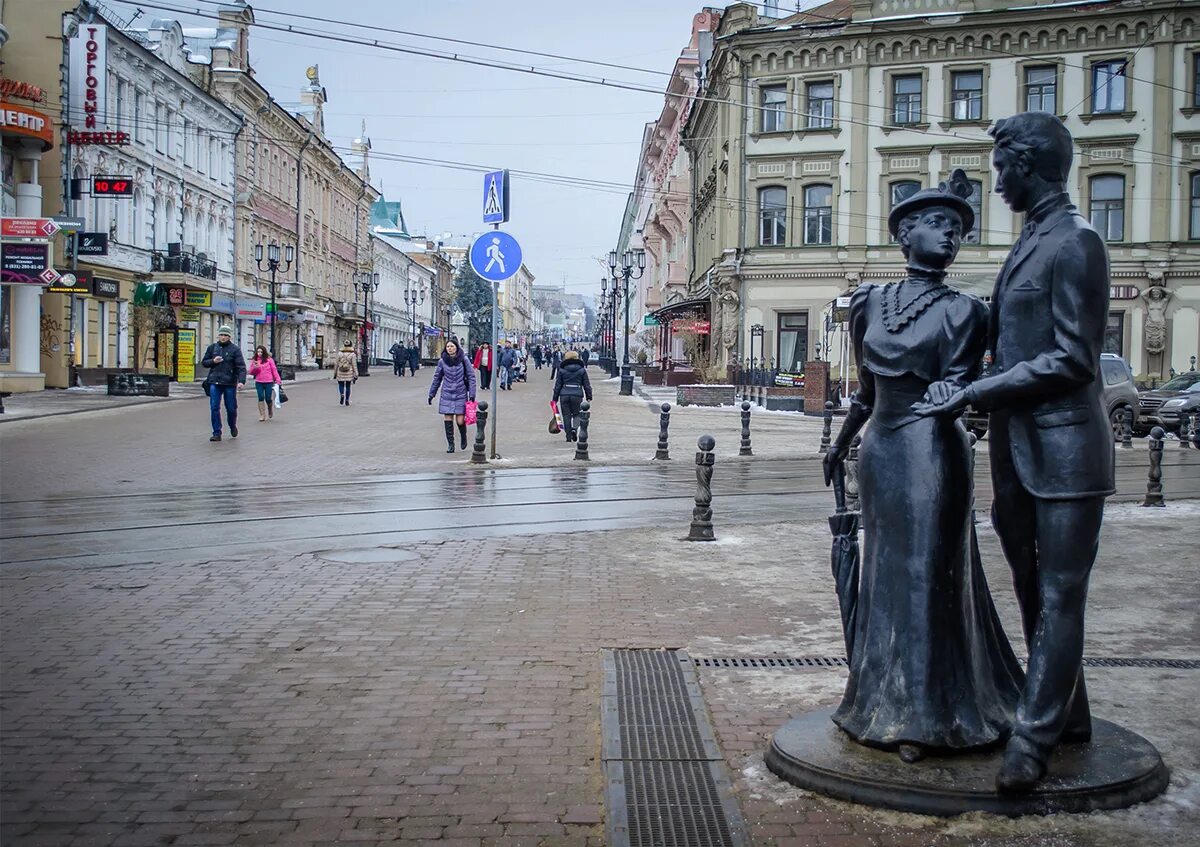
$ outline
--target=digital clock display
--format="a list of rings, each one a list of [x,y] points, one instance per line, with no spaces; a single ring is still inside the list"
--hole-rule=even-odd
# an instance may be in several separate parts
[[[103,196],[133,196],[133,182],[130,176],[95,176],[92,181],[93,194]]]

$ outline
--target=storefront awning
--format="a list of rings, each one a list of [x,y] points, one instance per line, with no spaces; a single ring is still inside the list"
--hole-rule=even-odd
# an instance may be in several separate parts
[[[699,311],[708,312],[710,308],[710,300],[706,298],[695,299],[675,302],[649,313],[658,319],[660,323],[668,322],[676,317],[693,316]]]

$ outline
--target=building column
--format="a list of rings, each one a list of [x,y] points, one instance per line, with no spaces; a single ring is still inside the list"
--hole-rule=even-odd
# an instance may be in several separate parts
[[[41,327],[40,305],[41,285],[27,284],[11,284],[13,365],[15,371],[27,375],[41,375],[39,342]],[[38,164],[42,153],[23,150],[16,157],[25,163],[25,177],[31,182],[23,182],[16,185],[16,216],[21,217],[42,217],[42,189],[38,181]]]

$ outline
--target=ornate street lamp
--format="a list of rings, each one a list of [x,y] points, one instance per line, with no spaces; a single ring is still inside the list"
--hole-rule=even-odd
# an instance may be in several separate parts
[[[425,299],[425,293],[424,289],[419,290],[415,289],[406,288],[404,293],[405,295],[405,302],[410,311],[410,337],[414,345],[420,350],[420,343],[417,339],[416,332],[415,308],[418,303],[423,303]]]
[[[368,308],[368,300],[370,293],[377,290],[380,284],[380,273],[362,272],[354,285],[355,291],[363,293],[364,311],[364,321],[362,335],[362,357],[359,364],[358,372],[360,376],[369,376],[369,360],[370,338],[368,327],[370,320]]]
[[[620,395],[630,396],[633,392],[633,376],[630,369],[629,352],[629,317],[630,297],[629,284],[631,279],[640,279],[644,272],[646,259],[644,250],[627,249],[619,260],[616,250],[609,252],[609,267],[614,283],[624,282],[623,290],[621,294],[624,298],[624,344],[622,358]],[[614,295],[620,290],[618,285],[614,285]]]
[[[261,242],[256,245],[254,250],[255,258],[259,271],[270,270],[271,305],[270,334],[270,355],[277,360],[276,339],[277,310],[276,303],[276,274],[281,263],[280,250],[280,245],[273,240],[265,247],[267,266],[263,267],[264,251],[264,246]],[[294,247],[289,244],[284,249],[284,273],[288,271],[294,259]]]

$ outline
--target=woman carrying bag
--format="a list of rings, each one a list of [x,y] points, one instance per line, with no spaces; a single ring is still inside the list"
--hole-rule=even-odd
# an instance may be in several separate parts
[[[339,405],[351,406],[351,386],[356,379],[357,364],[352,343],[348,340],[343,342],[342,349],[335,358],[333,379],[338,382],[339,394]]]
[[[477,386],[474,369],[456,342],[448,341],[439,359],[428,397],[428,404],[432,404],[434,396],[441,390],[438,411],[444,415],[444,428],[448,446],[447,453],[455,453],[454,428],[456,421],[461,439],[461,449],[467,449],[467,430],[465,417],[468,403],[474,404]]]
[[[274,405],[274,395],[277,387],[282,381],[275,362],[264,346],[260,345],[256,348],[254,356],[248,366],[249,373],[254,377],[258,403],[259,421],[263,422],[273,417]]]

